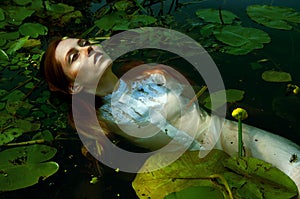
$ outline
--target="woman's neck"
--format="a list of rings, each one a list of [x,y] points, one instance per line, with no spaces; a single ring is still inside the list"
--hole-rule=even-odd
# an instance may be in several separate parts
[[[119,79],[117,77],[112,71],[112,65],[108,67],[102,75],[97,86],[95,94],[97,96],[102,97],[112,93],[115,88],[118,84]],[[91,88],[85,87],[85,92],[89,93],[94,94],[94,88]]]

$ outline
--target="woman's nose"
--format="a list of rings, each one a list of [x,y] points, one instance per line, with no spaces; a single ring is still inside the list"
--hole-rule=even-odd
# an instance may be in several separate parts
[[[94,49],[90,46],[85,46],[87,47],[84,47],[80,50],[83,51],[86,56],[89,56],[93,50]]]

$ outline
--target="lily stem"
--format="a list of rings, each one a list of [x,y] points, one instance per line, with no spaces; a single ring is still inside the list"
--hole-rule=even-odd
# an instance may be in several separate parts
[[[238,119],[238,156],[241,157],[243,156],[243,147],[242,132],[242,123],[241,119]]]

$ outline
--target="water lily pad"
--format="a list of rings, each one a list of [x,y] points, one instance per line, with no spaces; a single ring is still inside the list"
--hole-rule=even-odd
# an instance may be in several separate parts
[[[5,19],[5,15],[3,9],[0,8],[0,21],[6,20]]]
[[[210,96],[205,98],[203,101],[205,107],[212,110],[214,110],[215,110],[224,105],[225,103],[230,102],[230,103],[238,101],[243,99],[244,95],[245,92],[241,90],[233,89],[230,89],[226,90],[221,90],[210,94]],[[215,102],[215,107],[214,105],[213,109],[212,109],[211,105],[211,101],[210,98],[214,98]],[[222,96],[223,96],[226,95],[226,102],[225,102],[222,100],[217,100],[220,99],[218,98],[223,99]]]
[[[48,12],[48,13],[52,19],[59,19],[64,15],[66,14],[74,11],[74,7],[72,6],[67,5],[67,4],[62,3],[52,4],[48,2],[50,1],[45,1],[46,9]]]
[[[0,152],[0,185],[1,183],[0,191],[5,191],[14,190],[30,186],[35,184],[39,182],[39,180],[43,180],[52,175],[57,171],[59,167],[57,163],[53,162],[43,162],[48,160],[54,156],[57,151],[55,148],[44,145],[29,145],[31,146],[18,147],[10,149]]]
[[[238,196],[237,198],[272,198],[276,199],[287,198],[292,198],[298,194],[298,190],[296,184],[284,173],[275,167],[270,164],[259,159],[254,158],[250,157],[245,157],[241,158],[228,158],[223,162],[224,166],[235,172],[227,172],[223,175],[228,181],[229,185],[233,191],[234,194]]]
[[[215,37],[220,41],[230,46],[232,48],[228,48],[227,47],[226,52],[232,54],[245,54],[252,50],[262,48],[264,43],[269,43],[271,40],[268,34],[265,32],[261,30],[253,28],[247,28],[239,26],[236,26],[228,25],[226,26],[225,26],[219,30],[215,30],[214,33]],[[238,52],[237,49],[242,49]],[[229,50],[234,50],[232,51]]]
[[[199,151],[189,151],[185,153],[177,160],[170,165],[159,170],[147,172],[148,168],[152,169],[151,168],[156,165],[165,160],[168,156],[172,156],[172,154],[164,153],[158,153],[150,157],[143,166],[142,169],[145,173],[138,173],[132,185],[140,199],[155,198],[163,198],[170,193],[179,191],[185,188],[192,186],[209,186],[215,188],[219,190],[220,188],[209,179],[207,179],[208,176],[213,174],[222,172],[224,169],[220,163],[222,160],[228,157],[228,155],[221,151],[217,150],[212,150],[207,156],[203,158],[199,158]]]
[[[16,138],[22,135],[23,134],[23,130],[19,128],[10,128],[6,130],[0,134],[0,146],[1,146],[8,143],[12,141]]]
[[[213,23],[217,23],[221,24],[221,18],[220,20],[219,10],[211,9],[201,9],[196,11],[196,15],[202,19],[207,22]],[[238,17],[234,14],[232,12],[225,10],[223,10],[221,11],[222,17],[224,24],[230,24],[232,23],[234,19],[238,19]]]
[[[62,15],[61,22],[63,24],[65,24],[71,21],[71,19],[77,19],[83,17],[82,13],[79,11],[76,11],[68,13],[63,16]]]
[[[180,191],[171,193],[172,194],[167,195],[164,199],[194,199],[205,198],[220,199],[224,199],[222,192],[221,192],[218,190],[211,187],[201,186],[192,186],[194,187],[189,187]]]
[[[8,13],[9,19],[6,21],[8,22],[15,25],[20,25],[24,19],[31,16],[35,11],[34,10],[30,10],[24,7],[17,7],[9,6],[9,8],[5,11]]]
[[[291,23],[300,23],[300,13],[291,8],[278,6],[258,5],[251,5],[247,7],[247,13],[251,19],[255,21],[260,24],[264,25],[271,28],[287,30],[293,29]]]
[[[29,37],[30,36],[27,36],[23,37],[13,42],[12,43],[7,51],[7,53],[11,55],[12,54],[16,52],[18,50],[22,48],[25,44]]]
[[[155,23],[157,21],[156,18],[152,17],[153,16],[141,15],[135,15],[131,18],[130,23],[130,27],[132,28],[136,28],[141,26],[145,26]]]
[[[32,0],[12,0],[18,5],[23,6],[28,4],[32,2]]]
[[[286,72],[281,71],[277,71],[269,70],[268,71],[264,71],[262,74],[262,79],[268,82],[287,82],[292,81],[292,78],[290,74]]]
[[[125,30],[129,29],[129,22],[125,17],[125,13],[122,11],[118,11],[104,16],[100,19],[95,21],[95,25],[101,29],[106,31],[114,29],[113,28],[114,26],[115,30]]]
[[[33,38],[37,38],[40,35],[47,35],[48,29],[47,27],[42,25],[43,24],[35,23],[24,23],[19,27],[19,31],[22,35],[27,36],[29,36]]]

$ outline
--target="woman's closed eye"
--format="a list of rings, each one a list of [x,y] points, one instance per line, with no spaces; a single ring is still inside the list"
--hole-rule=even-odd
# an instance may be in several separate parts
[[[78,59],[79,56],[79,52],[75,52],[71,54],[69,60],[70,60],[70,64],[71,64]]]

